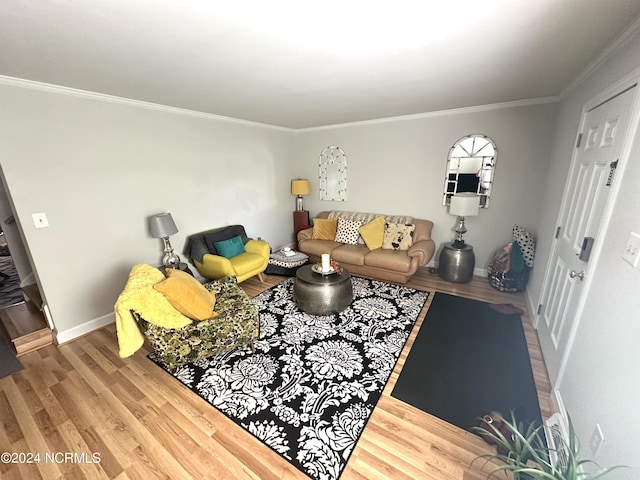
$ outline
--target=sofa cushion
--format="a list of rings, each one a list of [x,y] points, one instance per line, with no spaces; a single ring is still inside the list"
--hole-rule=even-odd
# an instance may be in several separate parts
[[[364,225],[359,228],[359,232],[367,246],[371,251],[382,247],[384,238],[385,224],[385,220],[384,216],[379,216],[365,225]]]
[[[368,247],[364,245],[344,245],[336,248],[331,251],[331,256],[336,262],[357,265],[364,265],[364,260],[365,256],[369,251]]]
[[[374,213],[343,211],[333,211],[327,212],[327,218],[331,219],[344,218],[349,220],[358,221],[365,224],[380,216],[384,216],[386,221],[390,223],[412,223],[414,218],[410,216],[394,215],[385,215]]]
[[[382,247],[383,249],[402,250],[408,250],[413,243],[412,234],[415,229],[415,225],[409,224],[386,223],[385,226],[384,238]]]
[[[307,240],[300,244],[298,248],[304,253],[309,255],[313,255],[319,257],[324,253],[330,253],[336,248],[342,246],[342,244],[333,241],[325,240],[315,240]]]
[[[205,320],[213,317],[217,314],[213,312],[216,299],[215,294],[209,291],[192,276],[185,272],[175,269],[168,268],[166,271],[167,278],[154,285],[154,289],[160,292],[171,304],[174,308],[187,317],[196,320]]]
[[[394,271],[405,272],[409,272],[411,265],[411,259],[405,251],[397,251],[385,249],[376,249],[367,253],[364,258],[364,264],[368,266],[380,268]]]
[[[359,234],[358,230],[362,224],[361,222],[340,218],[338,218],[337,228],[336,232],[335,241],[341,243],[349,245],[357,245],[358,243]]]
[[[215,248],[220,256],[227,258],[231,258],[241,254],[245,252],[244,245],[240,236],[235,236],[231,238],[226,240],[215,242],[214,243]]]
[[[229,259],[237,276],[241,276],[247,272],[249,272],[259,268],[265,263],[265,258],[257,253],[246,252],[235,256]]]
[[[317,240],[327,240],[334,241],[336,235],[337,225],[337,220],[332,220],[316,218],[314,220],[312,239]]]

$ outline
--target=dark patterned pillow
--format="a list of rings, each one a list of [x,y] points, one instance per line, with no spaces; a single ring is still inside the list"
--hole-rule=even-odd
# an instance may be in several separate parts
[[[512,231],[513,237],[520,248],[526,265],[531,268],[533,266],[535,255],[535,239],[533,235],[525,229],[517,225],[514,225]]]
[[[386,223],[382,248],[384,249],[403,250],[407,250],[412,246],[413,242],[412,236],[415,229],[415,224],[406,224]]]
[[[358,229],[362,226],[362,222],[355,221],[342,218],[338,218],[338,221],[335,239],[336,242],[352,245],[357,245],[358,243],[359,233]]]

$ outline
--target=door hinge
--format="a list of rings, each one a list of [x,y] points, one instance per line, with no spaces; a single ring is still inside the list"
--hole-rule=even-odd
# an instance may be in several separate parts
[[[561,230],[561,226],[558,226],[556,229],[555,235],[555,239],[557,239],[559,236]]]
[[[611,186],[612,184],[613,178],[618,165],[618,160],[617,160],[610,163],[610,170],[607,181],[605,186]]]
[[[542,311],[543,307],[543,304],[539,304],[537,310],[537,315],[540,315]]]
[[[583,134],[581,133],[579,133],[577,139],[576,148],[579,148],[580,146]]]

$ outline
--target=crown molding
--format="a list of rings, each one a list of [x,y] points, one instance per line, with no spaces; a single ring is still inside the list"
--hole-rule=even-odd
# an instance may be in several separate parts
[[[296,129],[224,116],[175,107],[137,100],[61,86],[6,76],[0,75],[0,85],[5,85],[41,91],[63,95],[73,96],[91,100],[113,103],[152,110],[213,120],[229,122],[243,125],[270,129],[295,133]]]
[[[629,41],[640,32],[640,16],[638,16],[634,22],[627,28],[613,41],[603,50],[601,54],[592,61],[568,86],[559,93],[558,98],[562,100],[583,83],[588,78],[604,63],[612,57]]]
[[[230,122],[250,126],[264,128],[293,133],[314,131],[385,123],[464,114],[558,102],[560,98],[555,96],[544,97],[453,109],[390,117],[313,127],[299,128],[292,128],[240,119],[208,113],[136,100],[67,87],[0,75],[0,85],[5,85],[48,92],[56,94],[74,96],[87,99],[124,105],[207,119]]]
[[[556,96],[549,96],[515,101],[452,109],[429,112],[400,116],[391,117],[329,125],[316,127],[310,127],[297,129],[296,132],[304,132],[324,130],[339,128],[345,128],[359,126],[420,119],[472,113],[511,108],[551,103],[557,103],[560,99]]]

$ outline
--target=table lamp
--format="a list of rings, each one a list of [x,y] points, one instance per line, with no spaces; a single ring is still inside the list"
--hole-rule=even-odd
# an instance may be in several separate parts
[[[462,235],[467,232],[465,225],[465,217],[476,216],[478,215],[479,209],[480,196],[474,193],[465,192],[463,193],[459,193],[451,197],[450,201],[449,214],[458,216],[458,223],[455,229],[456,234],[456,238],[454,242],[454,246],[459,247],[463,247],[465,243]]]
[[[164,246],[164,255],[162,259],[162,262],[165,267],[170,267],[175,268],[179,266],[180,262],[180,258],[174,251],[168,237],[178,232],[177,227],[170,213],[160,213],[162,214],[153,215],[149,220],[150,233],[153,238],[162,238]]]
[[[304,211],[303,202],[303,195],[307,195],[311,193],[310,185],[310,181],[307,179],[296,179],[291,181],[291,195],[297,195],[296,200],[296,211]]]
[[[450,198],[450,203],[449,214],[458,216],[458,222],[455,229],[456,237],[454,241],[449,243],[444,244],[439,257],[438,270],[439,275],[446,280],[456,283],[464,283],[472,280],[475,266],[475,257],[472,246],[465,243],[462,235],[467,232],[465,225],[465,217],[474,216],[478,215],[480,198],[476,193],[465,192],[456,194]]]

